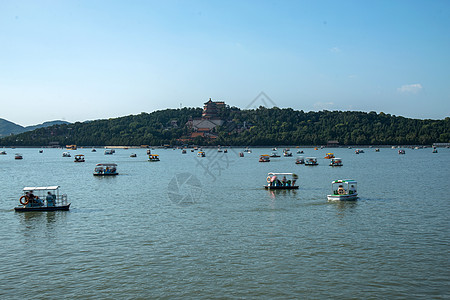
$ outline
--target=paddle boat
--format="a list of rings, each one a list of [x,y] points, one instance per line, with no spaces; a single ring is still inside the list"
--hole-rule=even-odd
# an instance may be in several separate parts
[[[76,155],[75,154],[74,161],[75,162],[85,162],[85,160],[84,155],[80,154]]]
[[[150,154],[148,157],[148,161],[153,162],[155,162],[160,161],[159,156],[160,155],[154,154]]]
[[[299,150],[298,149],[297,154],[304,154],[304,151],[303,150]]]
[[[20,206],[14,208],[16,212],[39,211],[47,211],[68,210],[71,204],[67,202],[67,194],[60,194],[59,190],[59,186],[48,186],[44,187],[23,187],[23,195],[19,199]]]
[[[405,150],[401,149],[399,151],[398,149],[398,154],[405,154]]]
[[[97,164],[94,170],[94,176],[114,176],[119,174],[117,171],[117,164],[113,163],[100,163],[98,164]]]
[[[259,160],[259,162],[270,162],[270,156],[266,154],[262,154],[264,155],[260,155]]]
[[[5,151],[0,151],[0,155],[7,155],[7,152]]]
[[[228,153],[227,149],[224,149],[223,153]]]
[[[68,152],[63,152],[62,157],[71,157],[71,154]]]
[[[243,152],[250,153],[252,153],[252,150],[247,147],[246,150],[245,148]]]
[[[280,154],[279,156],[277,152],[272,152],[270,156],[270,157],[275,158],[280,157]]]
[[[244,157],[244,153],[243,152],[239,152],[239,157]]]
[[[43,150],[41,149],[40,148],[39,153],[43,153]]]
[[[24,159],[23,158],[22,154],[16,153],[15,155],[15,159],[18,160]]]
[[[377,148],[376,147],[375,152],[380,152],[380,150],[381,149]]]
[[[186,154],[188,152],[184,149],[182,149],[181,153],[184,154]]]
[[[332,182],[332,190],[333,194],[331,195],[327,195],[328,200],[336,200],[340,201],[345,200],[356,200],[358,196],[357,189],[357,183],[356,181],[347,179],[348,180],[336,180]]]
[[[343,166],[342,159],[340,158],[332,158],[329,165],[334,167],[337,166]]]
[[[327,159],[330,159],[335,158],[334,153],[327,153],[325,157],[323,158]]]
[[[133,153],[129,156],[133,158],[138,156],[136,155],[138,154]]]
[[[283,156],[286,157],[291,157],[294,155],[288,150],[287,150],[283,152]]]
[[[297,157],[295,163],[296,164],[304,164],[305,162],[305,161],[304,157],[300,156],[302,157]]]
[[[197,154],[198,157],[205,157],[206,156],[205,152],[201,151],[200,150]]]
[[[104,151],[104,154],[107,155],[111,155],[115,153],[115,150],[111,149],[108,149]]]
[[[436,147],[434,147],[432,153],[438,153],[438,149],[437,151]]]
[[[318,165],[317,158],[315,157],[307,157],[305,161],[305,166],[314,166]]]
[[[299,177],[294,173],[275,173],[271,172],[270,174],[269,172],[266,180],[268,184],[264,186],[265,189],[274,190],[278,190],[282,189],[284,190],[291,189],[297,189],[300,187],[297,185],[295,185],[296,181]],[[281,176],[283,178],[280,180]]]

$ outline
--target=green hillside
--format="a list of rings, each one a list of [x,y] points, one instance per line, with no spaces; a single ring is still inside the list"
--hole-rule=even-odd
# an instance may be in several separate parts
[[[382,113],[346,111],[330,111],[308,112],[286,109],[261,107],[257,109],[243,110],[234,107],[221,110],[220,117],[226,121],[223,126],[218,127],[211,133],[217,138],[206,138],[198,136],[191,140],[192,129],[185,124],[191,118],[201,118],[202,108],[169,109],[117,118],[80,123],[56,125],[0,139],[0,146],[45,146],[55,142],[61,145],[72,144],[83,146],[126,145],[161,145],[166,144],[175,145],[189,143],[201,145],[314,145],[326,144],[329,140],[337,140],[341,145],[400,144],[418,144],[427,145],[437,142],[450,142],[450,117],[443,120],[429,120],[411,119]]]

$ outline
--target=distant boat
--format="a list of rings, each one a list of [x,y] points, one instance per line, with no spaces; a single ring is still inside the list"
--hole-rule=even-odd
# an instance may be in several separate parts
[[[24,159],[23,158],[22,154],[16,153],[15,155],[15,159],[18,160]]]

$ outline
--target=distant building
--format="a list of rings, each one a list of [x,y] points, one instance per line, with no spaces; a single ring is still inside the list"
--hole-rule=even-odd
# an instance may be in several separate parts
[[[339,142],[336,140],[332,140],[327,142],[327,147],[337,147],[339,146]]]
[[[202,114],[202,118],[214,118],[218,117],[219,110],[223,108],[225,108],[225,102],[221,101],[212,101],[210,97],[209,100],[209,101],[205,103],[204,102],[204,106]]]

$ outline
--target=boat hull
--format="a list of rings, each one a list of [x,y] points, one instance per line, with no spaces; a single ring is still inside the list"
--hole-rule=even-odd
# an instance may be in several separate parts
[[[297,189],[300,187],[298,186],[264,186],[265,189],[270,190],[286,190]]]
[[[15,211],[20,212],[40,211],[68,211],[70,207],[71,204],[70,203],[67,205],[50,207],[46,206],[27,207],[22,206],[16,207],[14,209]]]
[[[105,173],[101,174],[94,173],[93,176],[115,176],[120,174],[118,173],[113,173],[103,174]]]
[[[327,195],[328,200],[331,201],[350,201],[357,200],[358,194],[352,194],[350,195]]]

